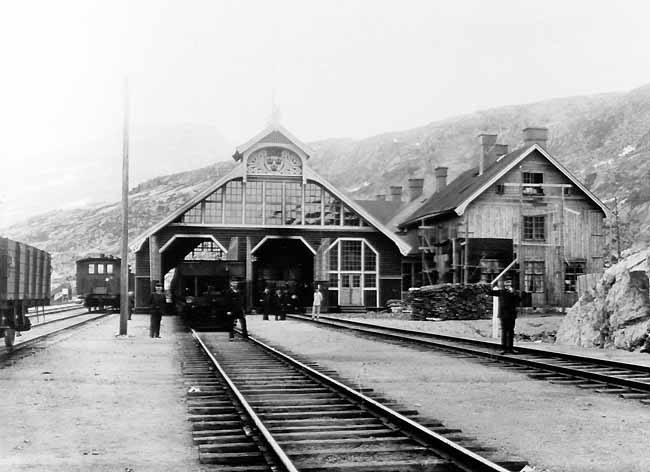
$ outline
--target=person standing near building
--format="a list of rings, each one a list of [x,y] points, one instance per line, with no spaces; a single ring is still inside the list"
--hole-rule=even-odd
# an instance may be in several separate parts
[[[274,303],[274,294],[267,285],[264,290],[261,297],[260,301],[262,305],[263,311],[263,320],[269,320],[269,314],[273,311]]]
[[[316,289],[314,290],[312,308],[312,320],[320,318],[321,308],[323,297],[322,293],[320,291],[320,285],[317,285]]]
[[[504,288],[503,280],[499,280],[499,289],[487,292],[498,299],[498,317],[500,321],[501,329],[501,340],[502,350],[501,354],[516,354],[513,348],[514,342],[514,332],[517,315],[517,306],[520,302],[521,298],[514,290],[511,283]]]
[[[151,312],[150,317],[150,338],[160,338],[160,332],[161,320],[166,304],[166,298],[163,292],[163,287],[162,283],[158,282],[155,285],[155,292],[151,294],[149,302]]]
[[[234,341],[234,332],[235,322],[239,320],[243,338],[248,338],[247,328],[244,309],[243,298],[241,291],[239,289],[237,281],[231,281],[230,287],[226,293],[226,305],[227,315],[230,321],[230,330],[229,339]]]

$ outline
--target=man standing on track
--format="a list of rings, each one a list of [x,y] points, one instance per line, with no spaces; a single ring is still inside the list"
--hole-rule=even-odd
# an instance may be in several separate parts
[[[151,312],[150,317],[150,338],[160,338],[160,330],[161,320],[166,304],[165,294],[163,292],[163,286],[161,282],[156,282],[155,287],[155,292],[151,296],[149,302]]]
[[[312,312],[312,320],[320,318],[322,299],[323,301],[323,296],[320,290],[320,285],[318,285],[314,291],[313,297]]]
[[[242,295],[238,287],[238,281],[231,281],[229,290],[226,293],[226,305],[227,315],[230,321],[230,330],[229,339],[234,341],[234,329],[236,320],[239,320],[242,332],[242,336],[246,339],[248,336]]]

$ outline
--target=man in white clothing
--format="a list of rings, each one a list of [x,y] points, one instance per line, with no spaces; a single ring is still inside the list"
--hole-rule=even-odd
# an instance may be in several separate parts
[[[319,319],[320,315],[321,307],[323,296],[320,291],[320,284],[314,291],[312,309],[312,320]]]

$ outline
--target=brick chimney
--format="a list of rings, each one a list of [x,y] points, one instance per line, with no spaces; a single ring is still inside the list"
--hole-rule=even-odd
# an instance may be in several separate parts
[[[447,179],[448,167],[436,167],[434,170],[436,181],[436,192],[439,192],[446,187],[447,183]]]
[[[390,186],[391,197],[391,201],[402,201],[402,186]]]
[[[386,195],[384,194],[377,194],[376,196],[376,200],[381,201],[386,201]]]
[[[412,201],[422,195],[424,183],[424,179],[420,178],[408,178],[409,197],[409,201]]]
[[[495,144],[494,149],[495,155],[497,159],[502,156],[508,153],[509,151],[509,146],[506,144]]]
[[[482,175],[486,169],[492,165],[496,160],[495,147],[497,139],[497,135],[493,134],[482,133],[478,136],[481,144],[481,150],[479,158],[479,175]]]
[[[542,127],[528,127],[523,130],[523,138],[525,147],[528,147],[534,144],[537,144],[545,148],[548,138],[548,128]]]

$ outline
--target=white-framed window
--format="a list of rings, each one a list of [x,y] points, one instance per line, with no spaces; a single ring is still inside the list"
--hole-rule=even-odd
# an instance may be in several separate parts
[[[95,264],[91,263],[89,264],[88,265],[88,274],[95,274]]]
[[[105,269],[104,264],[97,264],[97,273],[99,274],[103,274]]]
[[[113,274],[114,268],[113,264],[106,264],[106,273],[109,274]]]

